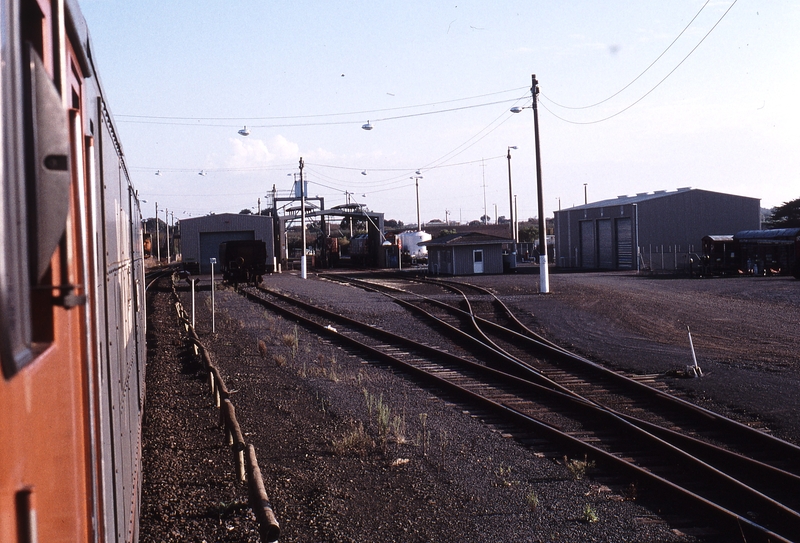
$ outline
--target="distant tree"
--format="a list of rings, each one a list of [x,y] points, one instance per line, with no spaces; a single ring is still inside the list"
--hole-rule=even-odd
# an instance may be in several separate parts
[[[539,230],[538,226],[522,226],[519,231],[519,241],[528,243],[537,241]]]
[[[765,221],[764,226],[769,229],[786,228],[796,228],[800,227],[800,198],[786,203],[773,209],[770,217]]]
[[[395,219],[389,219],[384,221],[384,226],[388,228],[393,228],[402,227],[403,223],[402,222]]]
[[[489,224],[491,221],[491,217],[487,215],[483,215],[480,220],[484,224]]]
[[[481,221],[477,220],[472,220],[474,221],[470,221],[468,225],[471,226],[481,226],[483,223]]]
[[[437,237],[441,237],[449,235],[456,234],[458,230],[454,229],[442,229],[437,235]]]
[[[252,211],[249,209],[242,209],[239,213],[239,214],[248,215],[252,214]]]
[[[502,215],[498,217],[497,222],[499,224],[507,224],[510,222],[508,218],[506,216]]]

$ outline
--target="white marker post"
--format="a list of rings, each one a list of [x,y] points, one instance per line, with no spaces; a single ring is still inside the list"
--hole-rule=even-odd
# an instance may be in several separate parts
[[[687,373],[695,377],[702,377],[702,370],[698,365],[696,356],[693,344],[691,333],[688,324],[687,328],[694,365],[687,367]]]
[[[196,279],[194,278],[190,278],[191,285],[192,301],[192,328],[195,329],[195,283]]]
[[[212,307],[212,333],[215,333],[215,295],[214,272],[214,266],[216,263],[216,258],[210,258],[211,270],[211,285]]]

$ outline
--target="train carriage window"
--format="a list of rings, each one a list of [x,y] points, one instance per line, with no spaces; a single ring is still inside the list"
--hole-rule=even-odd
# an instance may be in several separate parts
[[[50,261],[64,235],[69,203],[70,169],[70,149],[68,115],[62,104],[61,95],[52,78],[54,55],[49,52],[51,40],[49,4],[30,1],[21,2],[19,17],[15,24],[4,7],[2,19],[3,42],[0,78],[2,97],[2,170],[0,174],[2,199],[0,249],[0,356],[5,377],[9,378],[34,359],[34,343],[53,341],[53,285]]]

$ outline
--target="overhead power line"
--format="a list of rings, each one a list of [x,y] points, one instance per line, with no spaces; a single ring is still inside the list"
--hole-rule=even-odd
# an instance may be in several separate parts
[[[602,104],[617,96],[628,88],[639,79],[663,57],[693,23],[711,0],[707,0],[700,9],[690,21],[678,35],[657,58],[653,61],[638,75],[626,85],[616,92],[608,97],[598,102],[589,105],[581,106],[569,106],[558,103],[541,93],[542,97],[546,99],[553,104],[561,108],[577,110],[591,108]]]
[[[378,109],[349,112],[299,115],[291,116],[247,117],[193,117],[116,114],[115,118],[121,122],[152,124],[167,124],[201,126],[226,126],[219,124],[210,124],[200,123],[196,121],[231,121],[242,122],[275,120],[279,121],[349,116],[361,116],[387,112],[428,107],[489,97],[523,90],[527,87],[518,87],[511,89],[467,97],[421,104]],[[510,100],[504,100],[486,103],[421,113],[417,115],[431,114],[496,104],[505,102]],[[316,126],[322,124],[350,124],[357,121],[341,121],[337,122],[284,124],[276,125],[261,125],[261,127],[274,126]],[[401,116],[384,118],[374,120],[391,120],[415,115],[410,114]]]
[[[567,119],[555,113],[543,104],[541,106],[558,119],[571,124],[577,124],[582,125],[595,124],[606,121],[623,113],[640,102],[655,90],[679,68],[699,47],[720,23],[739,0],[734,0],[728,8],[711,28],[703,37],[689,52],[680,62],[649,90],[639,98],[629,105],[613,114],[597,120],[589,121],[575,121]]]

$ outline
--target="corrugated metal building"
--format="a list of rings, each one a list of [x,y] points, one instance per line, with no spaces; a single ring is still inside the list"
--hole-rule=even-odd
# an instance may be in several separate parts
[[[734,233],[743,230],[760,228],[760,199],[688,188],[681,188],[676,191],[658,191],[602,201],[555,212],[556,265],[560,267],[596,269],[637,269],[637,245],[643,264],[657,268],[653,254],[660,255],[663,264],[665,252],[673,253],[667,259],[671,264],[673,256],[677,266],[679,252],[683,256],[691,252],[699,253],[702,249],[702,238],[709,235]]]
[[[428,248],[428,271],[432,274],[461,275],[490,274],[498,274],[503,273],[503,244],[513,244],[513,240],[481,233],[471,232],[443,236],[423,243]]]
[[[267,254],[267,268],[271,270],[274,254],[273,231],[273,222],[271,217],[257,215],[235,214],[219,214],[180,220],[182,259],[185,266],[191,267],[200,264],[200,273],[210,273],[210,257],[218,258],[219,244],[226,241],[253,240],[260,240],[266,242]]]

